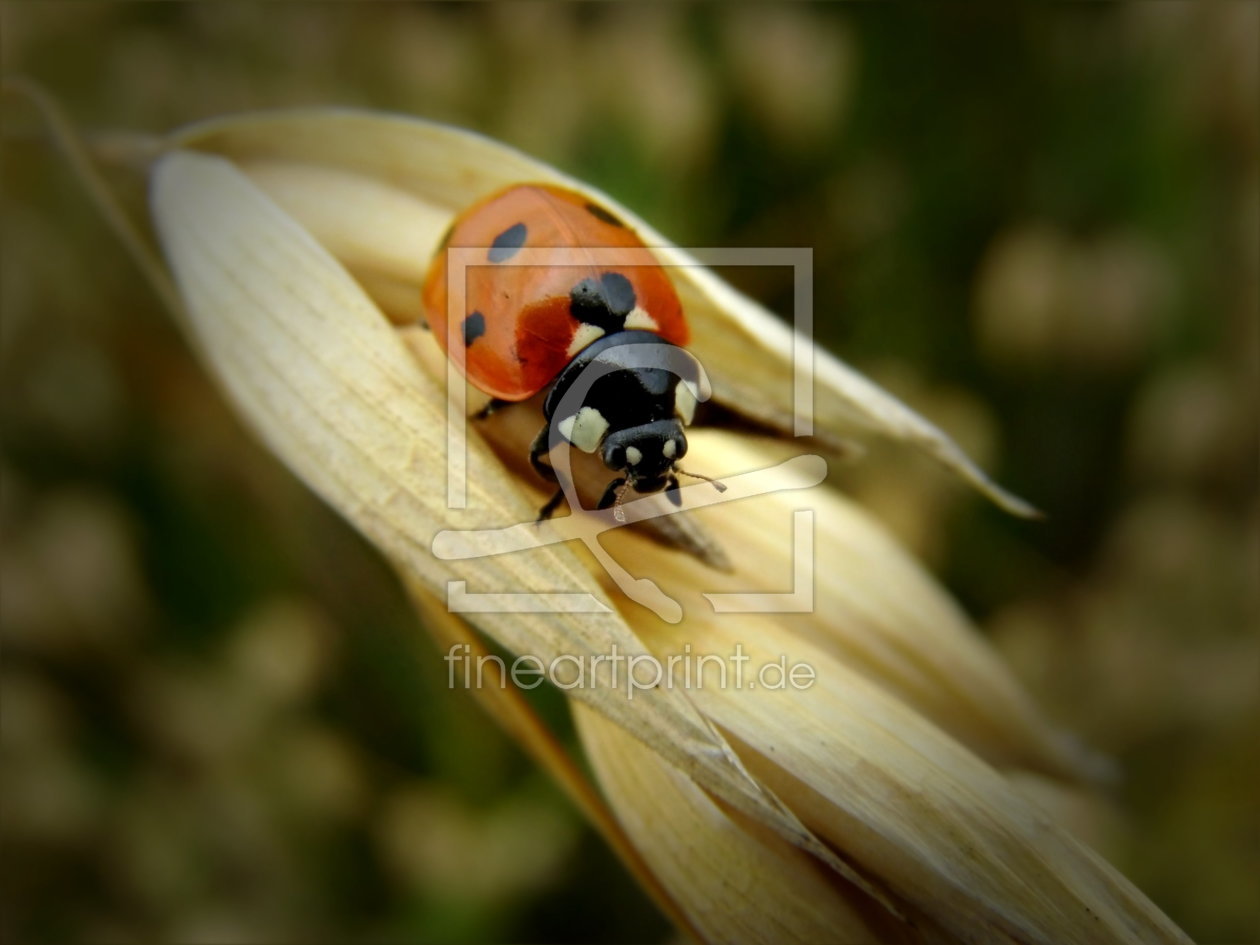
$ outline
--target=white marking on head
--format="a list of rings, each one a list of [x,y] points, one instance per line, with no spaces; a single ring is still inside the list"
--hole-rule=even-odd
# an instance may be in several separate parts
[[[594,408],[584,405],[577,414],[562,419],[557,426],[561,434],[571,443],[579,449],[588,453],[595,452],[609,426],[608,421]]]
[[[624,328],[628,330],[633,329],[659,331],[659,323],[647,312],[643,308],[636,306],[631,312],[626,315],[624,322]]]
[[[662,455],[667,459],[673,459],[677,451],[677,441],[671,437],[664,444],[662,448]]]
[[[675,395],[675,408],[678,415],[684,425],[690,425],[693,421],[697,403],[697,393],[691,382],[683,380],[677,385]]]
[[[575,356],[586,347],[604,335],[605,330],[596,325],[582,322],[576,330],[566,351],[567,355],[571,358]]]
[[[641,450],[633,446],[627,446],[625,452],[627,464],[633,466],[641,462],[643,456]]]

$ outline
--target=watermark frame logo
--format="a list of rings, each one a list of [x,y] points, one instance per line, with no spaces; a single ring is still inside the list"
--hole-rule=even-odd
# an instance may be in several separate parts
[[[493,529],[443,530],[433,539],[432,552],[442,560],[458,560],[518,552],[566,541],[581,541],[626,596],[672,624],[682,619],[682,606],[650,579],[633,576],[602,548],[598,536],[609,530],[690,509],[727,503],[782,490],[811,488],[826,479],[827,465],[821,456],[803,453],[771,467],[719,477],[728,488],[720,493],[704,482],[679,487],[685,501],[682,508],[646,496],[623,503],[624,522],[609,514],[576,514],[541,522],[527,521]],[[691,248],[686,261],[659,263],[663,268],[772,266],[793,269],[793,364],[794,436],[810,436],[813,431],[813,254],[811,248]],[[806,508],[793,511],[792,590],[761,590],[733,593],[702,593],[716,613],[796,613],[812,611],[814,580],[814,512]],[[452,580],[447,583],[447,608],[456,613],[560,613],[607,612],[607,606],[586,592],[489,592],[469,590],[465,581]],[[464,378],[454,357],[447,357],[447,506],[452,509],[466,508],[467,409],[464,396]],[[494,268],[520,267],[624,268],[624,250],[615,248],[526,248]],[[461,323],[465,313],[456,309],[464,293],[449,290],[466,284],[469,268],[485,267],[488,247],[448,247],[447,252],[448,303],[447,352],[462,351]],[[572,509],[584,511],[569,473],[568,449],[553,452],[557,479]],[[681,377],[681,362],[672,362],[667,369]],[[700,400],[708,397],[707,384],[702,384]]]

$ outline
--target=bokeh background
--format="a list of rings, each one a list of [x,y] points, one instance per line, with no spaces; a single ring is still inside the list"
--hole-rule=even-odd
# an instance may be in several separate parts
[[[0,7],[2,69],[43,81],[85,131],[157,131],[229,111],[297,104],[350,103],[444,119],[497,136],[612,193],[683,245],[813,246],[819,339],[949,429],[1004,482],[1049,513],[1040,523],[1012,521],[905,452],[876,450],[869,464],[836,472],[950,586],[1055,719],[1116,760],[1124,774],[1090,828],[1107,855],[1201,942],[1256,941],[1260,878],[1257,429],[1260,220],[1260,5],[1241,2],[994,8],[974,6],[8,3]],[[20,100],[3,101],[0,594],[0,937],[9,942],[664,941],[672,932],[574,811],[462,692],[448,690],[439,659],[380,559],[255,443],[229,410]],[[791,273],[760,268],[724,274],[778,311],[790,311]]]

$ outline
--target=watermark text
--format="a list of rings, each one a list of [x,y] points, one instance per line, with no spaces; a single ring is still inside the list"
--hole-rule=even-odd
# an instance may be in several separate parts
[[[565,692],[586,687],[607,686],[625,690],[632,700],[635,693],[662,687],[689,690],[706,688],[744,690],[761,689],[776,691],[810,689],[817,677],[811,663],[790,660],[786,654],[756,663],[738,642],[729,654],[695,653],[690,643],[681,650],[662,659],[646,652],[624,653],[612,642],[607,653],[561,654],[548,661],[529,653],[506,659],[495,654],[473,654],[468,643],[453,644],[443,658],[448,665],[448,687],[476,688],[511,685],[530,691],[546,680]]]

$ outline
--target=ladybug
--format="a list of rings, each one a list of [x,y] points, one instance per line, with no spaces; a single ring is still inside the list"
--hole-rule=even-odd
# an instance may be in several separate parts
[[[605,208],[578,193],[552,185],[529,183],[511,186],[480,201],[460,215],[448,230],[425,278],[422,301],[426,319],[442,349],[473,385],[493,398],[478,417],[547,390],[543,403],[544,425],[530,448],[530,463],[540,476],[555,484],[560,480],[547,458],[560,441],[599,457],[616,476],[605,489],[598,508],[613,506],[618,520],[624,520],[619,506],[627,490],[648,494],[664,490],[673,503],[680,506],[677,463],[688,451],[684,427],[691,423],[705,383],[698,363],[684,348],[690,336],[679,298],[667,274],[633,230]],[[524,250],[564,250],[544,265],[520,261]],[[462,248],[463,278],[451,278],[451,248]],[[538,520],[547,519],[563,498],[562,488],[543,506]]]

